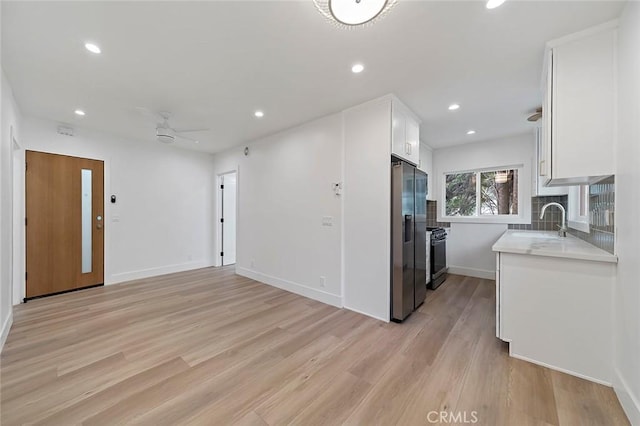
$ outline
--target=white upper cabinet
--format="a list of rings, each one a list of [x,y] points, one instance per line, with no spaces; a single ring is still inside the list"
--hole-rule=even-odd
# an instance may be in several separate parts
[[[544,91],[542,136],[543,141],[538,162],[539,175],[544,185],[552,186],[586,184],[595,182],[606,176],[614,174],[614,123],[616,82],[615,77],[615,42],[617,22],[612,22],[548,43],[545,78],[543,83]]]
[[[433,188],[434,177],[433,170],[433,152],[432,148],[428,145],[421,142],[420,145],[420,159],[419,163],[418,168],[428,174],[427,195],[427,200],[435,200],[435,192]]]
[[[398,100],[394,98],[392,101],[392,133],[391,150],[392,154],[416,165],[419,165],[420,157],[420,151],[419,130],[420,122],[411,111]]]
[[[543,135],[544,131],[543,127],[536,127],[535,130],[534,153],[534,164],[532,176],[532,196],[545,196],[566,195],[569,191],[569,187],[565,186],[554,186],[548,187],[543,185],[549,180],[544,178],[549,175],[550,171],[544,168],[549,165],[543,160],[544,156],[544,150]]]

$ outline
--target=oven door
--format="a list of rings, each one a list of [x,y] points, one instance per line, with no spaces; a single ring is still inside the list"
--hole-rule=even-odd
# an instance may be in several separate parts
[[[431,240],[431,252],[432,280],[436,279],[446,272],[446,239],[439,240]]]

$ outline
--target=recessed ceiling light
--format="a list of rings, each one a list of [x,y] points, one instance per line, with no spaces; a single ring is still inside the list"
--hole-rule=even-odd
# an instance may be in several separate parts
[[[360,64],[354,64],[351,69],[353,73],[361,73],[364,69],[364,65]]]
[[[459,109],[460,107],[460,105],[455,103],[453,104],[452,104],[447,108],[452,111],[455,110]]]
[[[476,133],[476,131],[474,130],[468,130],[467,133],[467,135],[472,135]]]
[[[85,116],[85,112],[83,110],[77,109],[74,111],[76,115],[81,116]]]
[[[254,116],[258,118],[260,118],[264,117],[264,112],[259,110],[257,111],[255,111]]]
[[[91,43],[85,43],[85,48],[89,51],[96,54],[100,54],[101,53],[101,49],[95,44]]]
[[[199,141],[197,140],[195,140],[194,143],[199,144]]]
[[[493,9],[498,7],[503,4],[506,0],[488,0],[486,4],[486,8],[489,9]]]

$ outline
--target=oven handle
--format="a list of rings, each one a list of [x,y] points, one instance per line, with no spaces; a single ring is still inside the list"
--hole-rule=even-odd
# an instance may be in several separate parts
[[[442,243],[446,243],[446,239],[443,239],[439,240],[431,240],[431,245],[434,246],[438,245]]]

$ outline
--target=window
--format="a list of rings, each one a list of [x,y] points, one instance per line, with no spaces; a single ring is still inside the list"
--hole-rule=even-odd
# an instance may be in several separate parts
[[[490,222],[521,222],[513,218],[521,219],[519,198],[520,192],[519,176],[522,166],[512,166],[499,169],[488,169],[462,172],[446,173],[445,177],[443,220],[470,219],[477,219]]]
[[[568,201],[568,227],[585,232],[590,232],[589,221],[589,185],[581,185],[579,186],[573,186],[569,188]]]

